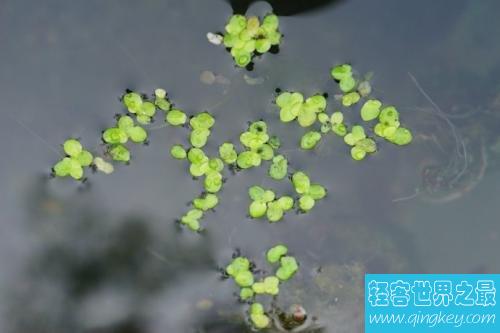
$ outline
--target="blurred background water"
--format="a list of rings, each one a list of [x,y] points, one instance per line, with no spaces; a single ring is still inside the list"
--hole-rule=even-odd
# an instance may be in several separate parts
[[[231,281],[221,281],[217,268],[226,265],[237,248],[264,268],[263,251],[279,242],[286,242],[301,264],[300,274],[282,289],[278,302],[283,307],[299,302],[322,323],[325,332],[362,332],[363,319],[362,281],[364,272],[463,273],[499,273],[500,157],[500,43],[499,1],[439,1],[355,0],[331,1],[323,6],[282,17],[280,28],[285,35],[279,55],[267,54],[256,60],[253,72],[235,68],[228,53],[206,41],[206,33],[220,31],[233,10],[226,1],[163,0],[127,1],[0,0],[0,95],[2,119],[0,123],[0,312],[0,332],[147,332],[245,332],[244,306],[237,302]],[[149,146],[134,146],[132,164],[118,167],[113,175],[92,174],[86,187],[72,181],[47,178],[51,167],[60,156],[60,145],[67,137],[79,137],[85,146],[100,152],[100,134],[123,109],[118,99],[126,88],[151,93],[156,87],[164,87],[175,104],[190,113],[209,110],[217,119],[207,150],[213,153],[222,141],[236,141],[249,120],[265,119],[273,133],[280,137],[293,169],[302,169],[329,189],[329,196],[306,215],[288,214],[282,223],[271,224],[246,218],[248,186],[259,183],[283,194],[293,191],[288,183],[271,181],[263,167],[229,176],[221,195],[221,204],[203,219],[207,234],[195,235],[178,229],[173,222],[187,210],[187,203],[201,192],[202,184],[188,176],[186,165],[168,157],[171,144],[188,142],[185,129],[164,128],[151,131]],[[304,130],[294,125],[280,123],[272,102],[276,87],[309,93],[328,92],[332,112],[337,85],[328,77],[331,65],[350,62],[359,73],[373,72],[373,95],[399,108],[403,124],[414,131],[414,144],[402,148],[381,142],[379,152],[361,163],[351,160],[347,146],[336,136],[329,136],[315,152],[296,151],[298,141]],[[250,11],[260,15],[271,9],[266,3],[251,3]],[[223,79],[206,85],[199,77],[206,70]],[[346,113],[351,122],[357,121],[357,107]],[[437,105],[426,98],[411,76]]]

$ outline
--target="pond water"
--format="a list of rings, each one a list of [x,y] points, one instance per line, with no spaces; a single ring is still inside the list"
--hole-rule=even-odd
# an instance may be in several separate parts
[[[227,1],[161,0],[129,1],[6,1],[0,1],[0,97],[1,101],[0,226],[0,331],[5,332],[207,332],[246,332],[245,305],[238,303],[233,283],[221,280],[217,268],[227,264],[236,248],[264,268],[264,251],[278,242],[286,243],[301,265],[299,275],[283,286],[277,304],[284,308],[296,302],[317,318],[324,332],[362,332],[363,323],[363,276],[364,272],[463,273],[500,273],[500,204],[500,45],[495,38],[500,34],[499,1],[371,1],[355,0],[331,1],[316,9],[280,18],[280,28],[285,36],[278,54],[267,54],[256,60],[253,72],[235,68],[228,52],[207,42],[206,33],[221,31],[232,10]],[[113,175],[92,174],[86,186],[69,180],[49,179],[50,167],[60,158],[60,145],[67,137],[79,137],[85,146],[99,152],[101,131],[113,123],[113,116],[123,110],[118,99],[126,88],[148,93],[158,87],[165,88],[176,105],[191,113],[208,110],[218,119],[206,150],[213,153],[222,141],[236,142],[249,121],[264,119],[272,132],[280,137],[293,169],[302,169],[329,189],[329,195],[308,214],[288,214],[283,222],[274,224],[247,219],[247,187],[256,184],[274,188],[280,193],[292,193],[290,183],[270,180],[264,167],[228,176],[218,208],[202,220],[207,232],[200,235],[180,230],[173,222],[187,210],[187,204],[202,191],[202,184],[188,176],[186,165],[169,157],[170,145],[187,142],[186,129],[170,127],[152,130],[148,146],[134,146],[132,164],[118,167]],[[272,103],[277,87],[306,93],[327,92],[332,105],[337,86],[328,73],[332,65],[349,61],[359,73],[373,72],[373,95],[399,108],[403,123],[413,131],[414,143],[403,148],[381,142],[378,153],[362,162],[352,161],[347,147],[337,136],[329,136],[316,151],[305,152],[297,149],[303,129],[294,124],[282,124]],[[209,85],[199,79],[205,70],[225,78]],[[260,15],[271,8],[266,3],[253,3],[249,10]],[[357,108],[346,116],[356,122]]]

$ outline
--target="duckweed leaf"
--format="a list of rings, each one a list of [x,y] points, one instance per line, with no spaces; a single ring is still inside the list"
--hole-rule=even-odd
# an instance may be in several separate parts
[[[93,156],[90,152],[86,150],[82,150],[76,157],[73,158],[83,167],[87,167],[91,165],[93,161]]]
[[[187,118],[186,114],[182,111],[178,109],[173,109],[167,113],[166,116],[166,122],[174,126],[181,126],[185,124],[187,120]]]
[[[312,196],[308,195],[304,195],[299,198],[299,207],[302,211],[306,212],[312,209],[315,205],[315,201]]]
[[[193,147],[200,148],[205,146],[210,135],[210,130],[205,128],[196,128],[198,129],[193,129],[190,134],[190,142]]]
[[[219,201],[218,197],[214,194],[210,193],[208,193],[201,197],[197,198],[193,200],[193,205],[194,207],[203,211],[206,211],[214,208],[218,205]]]
[[[128,149],[124,146],[120,144],[119,144],[112,146],[108,151],[108,152],[113,160],[121,162],[129,162],[130,160],[130,153]]]
[[[262,160],[259,154],[253,151],[247,151],[240,153],[237,158],[237,165],[242,169],[247,169],[252,167],[256,167],[260,165]]]
[[[123,144],[127,142],[128,140],[128,136],[125,130],[124,130],[120,128],[107,128],[103,133],[102,137],[105,142],[109,144]]]
[[[250,319],[253,325],[256,329],[263,329],[267,328],[270,324],[271,323],[270,319],[267,315],[263,314],[251,314],[250,317]]]
[[[268,144],[262,144],[257,150],[257,154],[258,152],[261,157],[261,159],[266,161],[271,160],[274,156],[274,151],[272,147]]]
[[[388,140],[393,143],[399,145],[405,145],[409,144],[412,140],[412,136],[411,132],[407,129],[402,127],[399,127],[392,136],[389,137]]]
[[[63,147],[64,151],[67,155],[71,157],[75,157],[79,155],[82,152],[83,148],[81,144],[78,140],[74,139],[69,139],[64,142]]]
[[[346,107],[348,107],[357,103],[360,99],[360,95],[356,92],[351,92],[344,95],[343,94],[342,100],[342,104]]]
[[[265,191],[262,187],[254,185],[249,188],[248,193],[251,199],[255,201],[263,201]]]
[[[308,176],[304,173],[299,171],[299,172],[294,173],[292,177],[292,182],[295,189],[297,193],[302,194],[308,193],[310,188],[310,181]]]
[[[223,182],[223,178],[221,174],[219,172],[215,171],[208,170],[205,174],[204,187],[206,191],[211,193],[215,193],[219,192],[222,187]]]
[[[186,150],[185,150],[183,146],[179,145],[173,145],[170,150],[170,153],[173,158],[181,160],[186,158],[187,156]]]
[[[242,288],[240,292],[240,299],[244,301],[247,300],[252,299],[254,295],[254,291],[250,288],[246,287],[247,288]]]
[[[123,97],[123,102],[128,111],[132,113],[137,113],[141,108],[143,102],[140,94],[133,92],[132,92],[125,94]]]
[[[289,196],[282,196],[284,197],[280,197],[277,201],[282,210],[286,212],[287,211],[293,208],[294,202],[293,198]]]
[[[366,155],[366,151],[359,147],[359,146],[355,146],[351,148],[351,155],[353,159],[358,161],[364,159]]]
[[[250,262],[247,258],[243,257],[236,257],[226,268],[226,273],[231,276],[234,277],[241,272],[248,271],[250,268]]]
[[[380,109],[382,105],[382,103],[378,100],[367,100],[364,104],[361,109],[361,116],[364,121],[370,121],[377,118],[378,117],[380,113]]]
[[[327,192],[326,190],[322,185],[318,184],[311,184],[310,187],[308,194],[312,199],[316,200],[320,200],[322,199],[326,196]]]
[[[146,141],[148,137],[146,130],[139,126],[134,126],[126,129],[126,133],[132,142],[137,143],[142,143]]]
[[[280,263],[281,265],[279,269],[277,270],[276,275],[281,281],[286,281],[293,277],[295,273],[296,273],[298,269],[298,265],[297,262],[294,257],[287,256],[280,258]]]
[[[353,90],[356,86],[356,80],[351,76],[347,76],[343,78],[342,78],[339,83],[339,87],[342,92],[347,93]]]
[[[250,287],[252,286],[254,282],[254,278],[252,273],[251,272],[247,270],[248,271],[242,271],[236,274],[236,277],[235,275],[234,279],[238,286],[243,287]]]
[[[250,204],[249,209],[249,215],[253,218],[258,218],[263,217],[266,213],[267,209],[267,205],[265,202],[261,201],[254,201]]]
[[[352,67],[348,64],[344,64],[333,67],[331,71],[331,75],[335,80],[340,81],[345,78],[347,77],[351,77],[352,75]]]
[[[276,222],[282,219],[284,212],[280,205],[277,201],[273,201],[268,203],[267,211],[266,213],[267,217],[270,222]]]

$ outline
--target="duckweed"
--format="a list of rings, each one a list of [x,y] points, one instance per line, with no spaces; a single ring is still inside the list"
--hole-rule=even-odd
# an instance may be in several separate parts
[[[293,208],[293,198],[286,196],[277,199],[274,192],[270,190],[266,190],[259,186],[253,186],[249,188],[248,193],[252,201],[249,206],[249,215],[253,218],[262,218],[265,214],[270,223],[281,220],[285,212]]]
[[[277,263],[280,259],[288,253],[288,248],[284,245],[280,244],[275,246],[268,250],[266,255],[267,261],[271,264]]]
[[[356,125],[352,127],[351,132],[347,134],[344,138],[345,143],[352,146],[351,151],[351,157],[355,160],[360,160],[364,159],[367,153],[375,153],[377,149],[376,142],[372,139],[367,137],[362,126]]]
[[[280,120],[285,123],[295,120],[303,127],[308,127],[314,124],[319,114],[325,111],[327,103],[325,97],[321,95],[315,95],[308,98],[304,101],[304,98],[302,94],[295,92],[284,92],[278,95],[275,102],[280,109]]]
[[[282,281],[286,281],[293,277],[297,271],[298,269],[298,264],[295,258],[290,256],[285,256],[280,259],[280,266],[276,273],[276,276]]]
[[[219,148],[219,155],[223,162],[227,164],[234,164],[236,161],[238,156],[233,144],[227,142],[222,144]]]
[[[136,92],[127,92],[122,98],[123,103],[129,112],[136,115],[137,121],[141,124],[150,124],[151,120],[155,115],[156,111],[156,105],[150,101],[144,100],[142,96]]]
[[[378,118],[379,122],[374,129],[375,134],[386,139],[388,141],[397,145],[405,145],[409,144],[412,140],[412,135],[410,131],[406,128],[400,127],[399,114],[398,110],[393,106],[388,106],[383,108]]]
[[[270,177],[276,180],[280,180],[285,178],[288,172],[288,162],[286,158],[282,155],[277,155],[272,159],[272,163],[269,168],[269,172],[268,173]]]
[[[201,230],[201,227],[199,221],[203,216],[203,211],[199,209],[192,209],[186,213],[181,219],[181,224],[185,225],[187,227],[191,230],[196,232]]]
[[[165,120],[168,123],[173,126],[180,126],[184,125],[187,121],[187,117],[185,113],[182,110],[178,109],[173,109],[166,113]]]
[[[225,27],[226,32],[223,38],[223,43],[225,47],[229,49],[237,66],[241,67],[245,67],[251,62],[254,55],[259,54],[263,54],[269,51],[272,46],[280,44],[282,35],[279,31],[279,20],[277,16],[273,14],[268,14],[263,19],[261,23],[258,17],[254,16],[247,18],[241,15],[232,15]]]
[[[351,106],[357,103],[360,99],[360,95],[356,92],[352,92],[345,94],[342,98],[342,104],[347,107]]]
[[[204,211],[207,211],[214,208],[218,205],[219,201],[218,197],[216,195],[211,193],[208,193],[203,196],[200,197],[193,200],[193,206],[197,209]]]
[[[184,159],[186,159],[187,155],[185,148],[181,145],[176,144],[178,145],[173,145],[170,150],[170,153],[173,158],[181,160]]]
[[[85,150],[79,141],[75,139],[67,139],[63,144],[63,149],[66,155],[66,156],[55,164],[52,169],[53,173],[56,177],[65,177],[69,176],[75,180],[79,180],[83,178],[84,174],[84,168],[88,167],[92,164],[93,160],[93,155],[89,151]]]
[[[327,192],[325,188],[319,184],[312,184],[308,176],[304,172],[299,171],[292,175],[292,183],[294,187],[296,192],[300,195],[298,202],[299,209],[304,212],[307,212],[312,209],[315,205],[316,200],[321,200],[326,196]]]
[[[262,304],[254,301],[258,297],[274,297],[279,295],[280,289],[280,284],[292,278],[298,270],[299,266],[295,258],[291,256],[287,256],[288,249],[284,244],[279,244],[266,251],[266,258],[269,264],[279,264],[275,274],[264,276],[255,276],[258,274],[263,275],[262,270],[253,270],[253,266],[248,258],[240,256],[233,259],[230,264],[225,267],[225,273],[234,280],[235,284],[240,288],[239,296],[240,300],[246,301],[250,301],[249,313],[251,322],[255,328],[260,329],[266,328],[270,323],[269,319],[266,314],[266,310]]]
[[[361,109],[361,116],[364,121],[370,121],[376,119],[379,115],[382,104],[379,100],[371,99],[372,100],[367,100],[364,104]]]
[[[300,143],[300,147],[305,150],[309,150],[314,149],[321,139],[321,133],[316,131],[309,131],[302,136]]]

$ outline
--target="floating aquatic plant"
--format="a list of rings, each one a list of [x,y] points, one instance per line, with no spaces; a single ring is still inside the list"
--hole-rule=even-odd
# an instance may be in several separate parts
[[[279,264],[279,265],[274,275],[262,276],[256,276],[260,271],[254,271],[253,265],[248,258],[238,255],[224,268],[224,273],[229,277],[233,279],[235,283],[240,289],[239,296],[241,300],[250,302],[249,315],[252,325],[257,329],[264,329],[270,325],[270,320],[263,305],[255,301],[256,297],[265,297],[263,296],[273,297],[278,295],[280,291],[280,284],[292,278],[298,270],[299,266],[295,258],[291,256],[287,256],[288,252],[288,248],[283,244],[279,244],[266,251],[266,260],[271,264]],[[261,190],[254,189],[255,193],[264,194]]]
[[[278,95],[275,102],[280,109],[280,120],[285,123],[297,120],[300,126],[305,127],[309,127],[315,123],[319,114],[325,111],[327,105],[326,98],[322,95],[317,94],[306,99],[304,97],[301,93],[295,92],[283,92],[279,95]]]
[[[285,213],[293,208],[294,202],[293,198],[287,196],[283,196],[278,199],[272,190],[267,190],[259,186],[253,186],[249,188],[248,193],[252,201],[249,207],[249,215],[253,218],[260,218],[266,216],[270,223],[281,220]]]
[[[203,211],[200,209],[195,209],[197,208],[189,210],[184,216],[183,215],[180,221],[181,224],[186,226],[191,230],[196,232],[201,230],[201,226],[199,221],[203,216]]]
[[[93,161],[93,163],[96,169],[106,174],[110,174],[114,172],[114,165],[104,160],[103,158],[99,157],[95,157]]]
[[[156,112],[157,105],[153,102],[146,99],[139,93],[130,91],[123,95],[122,99],[123,103],[127,109],[130,113],[135,115],[138,122],[141,124],[145,125],[150,123]],[[158,99],[158,97],[155,98]]]
[[[84,175],[84,168],[88,167],[92,164],[93,160],[92,154],[88,151],[84,149],[79,140],[75,139],[67,139],[63,145],[63,149],[66,155],[63,159],[56,163],[53,167],[53,174],[57,177],[65,177],[69,176],[76,180],[82,179]]]
[[[305,150],[309,150],[314,149],[321,139],[321,133],[317,131],[309,131],[302,136],[300,143],[300,147]]]
[[[241,143],[247,150],[240,153],[236,158],[236,163],[239,168],[244,169],[260,166],[263,160],[271,160],[274,156],[274,150],[273,146],[279,146],[279,142],[276,137],[269,136],[266,123],[262,121],[257,121],[250,124],[247,131],[241,133],[240,138]],[[225,150],[230,153],[231,146],[225,146]],[[232,158],[235,154],[231,152]]]
[[[270,165],[268,173],[270,177],[276,180],[280,180],[285,178],[287,176],[288,172],[288,162],[286,158],[282,155],[278,155],[272,158],[272,164]]]
[[[367,137],[363,127],[358,125],[352,126],[351,132],[347,134],[344,138],[345,143],[352,147],[351,150],[351,155],[354,160],[360,160],[364,159],[367,153],[374,153],[377,149],[375,141],[372,139]]]
[[[108,128],[103,132],[102,137],[103,141],[108,144],[108,152],[114,161],[127,162],[130,160],[130,153],[128,149],[125,145],[129,140],[134,143],[142,143],[146,142],[148,135],[145,129],[140,126],[136,125],[131,117],[126,115],[121,115],[118,119],[115,127]]]
[[[375,134],[386,139],[386,140],[397,145],[405,145],[409,144],[412,140],[412,136],[411,132],[407,129],[400,126],[399,117],[399,113],[394,106],[387,106],[382,109],[378,117],[379,123],[375,126],[374,130]]]
[[[322,199],[326,196],[327,192],[325,188],[321,184],[312,183],[307,175],[301,171],[297,171],[292,176],[292,183],[296,191],[300,196],[298,203],[300,211],[306,212],[310,210],[315,206],[315,202]]]
[[[224,46],[229,49],[237,66],[242,67],[248,66],[256,54],[263,54],[268,52],[272,46],[279,46],[282,35],[279,31],[279,20],[277,16],[273,14],[268,14],[263,19],[261,23],[257,16],[246,17],[242,15],[232,15],[225,27],[225,33],[223,39]]]

